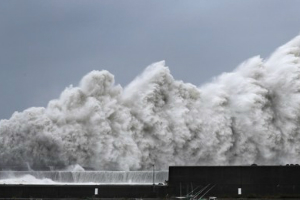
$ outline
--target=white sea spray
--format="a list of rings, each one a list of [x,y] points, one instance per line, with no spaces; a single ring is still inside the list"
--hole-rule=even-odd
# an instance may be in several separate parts
[[[0,154],[1,166],[12,166],[28,164],[34,168],[45,168],[49,167],[62,168],[78,165],[99,170],[132,170],[151,169],[153,163],[159,169],[166,169],[170,165],[209,165],[274,164],[299,163],[300,151],[300,35],[274,52],[269,58],[264,60],[258,56],[245,61],[231,73],[225,73],[216,78],[211,82],[200,87],[174,79],[163,61],[151,65],[125,88],[114,84],[114,76],[107,71],[93,71],[83,77],[78,87],[70,86],[64,90],[58,99],[50,101],[46,108],[30,108],[22,112],[15,112],[9,120],[0,120]]]

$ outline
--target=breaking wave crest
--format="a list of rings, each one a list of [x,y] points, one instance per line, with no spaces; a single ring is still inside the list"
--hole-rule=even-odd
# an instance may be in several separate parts
[[[21,112],[15,112],[10,119],[0,121],[0,157],[2,168],[13,166],[24,166],[26,162],[32,169],[53,167],[62,168],[76,164],[98,170],[132,170],[151,169],[153,162],[157,169],[166,169],[170,165],[232,165],[257,163],[262,164],[275,164],[298,163],[300,154],[300,35],[276,50],[267,60],[257,57],[247,60],[231,73],[225,73],[216,78],[210,83],[200,87],[174,79],[163,61],[151,65],[125,88],[114,84],[114,76],[107,71],[93,71],[83,77],[78,87],[71,86],[65,89],[58,99],[50,101],[47,107],[34,107]]]

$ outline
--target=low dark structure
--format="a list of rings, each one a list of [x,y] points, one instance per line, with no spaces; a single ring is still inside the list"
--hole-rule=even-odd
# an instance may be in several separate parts
[[[169,168],[169,186],[172,190],[172,195],[178,196],[186,194],[196,187],[202,188],[210,184],[210,186],[214,186],[208,194],[212,196],[223,197],[243,197],[247,198],[252,197],[262,197],[266,198],[271,197],[275,198],[292,197],[300,197],[300,168],[298,165],[280,166],[258,166],[254,165],[252,166],[206,166],[184,167],[173,166]]]
[[[165,196],[167,186],[156,186],[153,191],[153,185],[0,185],[0,198],[9,198],[7,199],[19,198],[71,198],[69,199],[78,198],[140,198],[155,198],[161,196],[161,197]]]
[[[184,196],[192,191],[193,189],[198,188],[197,191],[206,186],[213,187],[205,196],[216,196],[220,198],[255,198],[300,198],[300,167],[296,165],[291,166],[188,166],[190,167],[172,166],[169,169],[169,179],[167,185],[126,185],[35,185],[18,185],[4,184],[0,185],[0,198],[45,198],[105,198],[163,198]]]

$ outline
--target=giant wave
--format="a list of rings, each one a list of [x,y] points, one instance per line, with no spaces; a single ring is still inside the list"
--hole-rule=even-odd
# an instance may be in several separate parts
[[[155,63],[146,68],[144,72],[124,88],[114,84],[114,76],[107,71],[93,71],[84,76],[77,87],[70,86],[63,91],[58,99],[50,101],[47,107],[34,107],[21,112],[15,112],[9,120],[0,120],[0,159],[2,168],[8,168],[12,166],[22,166],[28,164],[32,169],[51,168],[59,169],[76,164],[97,170],[144,170],[151,169],[153,163],[157,169],[167,169],[169,165],[235,165],[256,163],[261,164],[275,164],[298,163],[300,155],[300,35],[278,49],[267,59],[263,59],[258,56],[247,60],[230,73],[225,73],[216,78],[211,82],[200,87],[174,79],[163,61]]]

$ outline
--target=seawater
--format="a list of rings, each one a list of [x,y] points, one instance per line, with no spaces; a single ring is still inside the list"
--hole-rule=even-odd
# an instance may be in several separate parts
[[[153,184],[153,171],[86,171],[76,172],[68,171],[0,171],[0,184]],[[168,178],[168,171],[155,171],[154,174],[154,181],[157,185],[159,183],[164,183]]]

